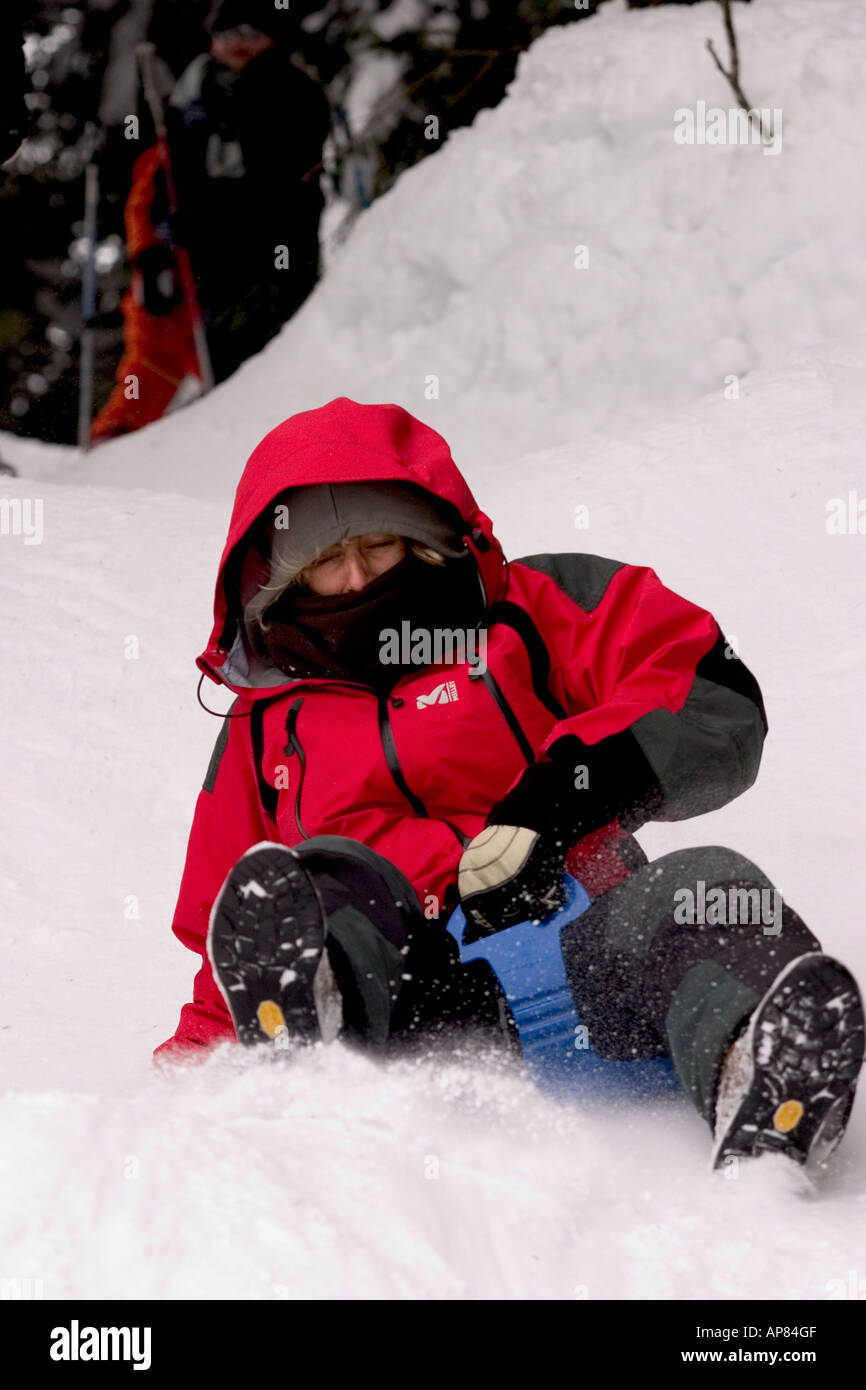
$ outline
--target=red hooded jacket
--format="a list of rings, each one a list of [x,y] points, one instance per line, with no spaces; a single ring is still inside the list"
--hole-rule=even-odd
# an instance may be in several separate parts
[[[213,632],[197,666],[238,695],[220,733],[195,811],[173,925],[174,933],[202,962],[176,1032],[156,1053],[235,1038],[233,1024],[212,976],[205,946],[211,907],[231,867],[246,850],[263,839],[293,845],[318,834],[343,835],[364,843],[396,864],[413,884],[432,931],[441,931],[456,896],[457,867],[465,843],[484,828],[488,810],[516,783],[525,767],[565,733],[576,734],[591,751],[609,737],[629,730],[659,783],[653,818],[673,821],[718,808],[750,786],[756,775],[767,725],[757,684],[726,643],[712,615],[665,588],[652,570],[584,554],[539,555],[508,562],[441,436],[396,405],[362,405],[343,398],[293,417],[272,430],[255,449],[240,480],[216,586]],[[243,637],[242,608],[267,576],[267,565],[250,541],[250,529],[284,489],[304,484],[385,479],[415,483],[457,509],[490,609],[484,679],[466,663],[423,667],[399,679],[387,696],[345,680],[280,677],[280,684],[262,684],[264,669]],[[594,897],[627,876],[630,839],[616,822],[580,840],[565,861]]]

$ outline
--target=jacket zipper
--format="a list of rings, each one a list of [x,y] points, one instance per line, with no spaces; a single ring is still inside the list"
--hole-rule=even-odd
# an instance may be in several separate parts
[[[303,827],[300,815],[300,808],[301,792],[306,766],[304,752],[296,728],[299,712],[305,697],[300,697],[293,702],[286,720],[286,732],[288,740],[284,750],[285,756],[297,755],[299,763],[299,774],[294,803],[294,818],[298,829],[303,839],[311,839]]]
[[[377,698],[379,733],[386,762],[397,787],[406,798],[419,818],[429,818],[429,813],[421,800],[411,789],[405,779],[396,750],[388,712],[388,695],[378,693]],[[286,756],[297,755],[299,762],[299,774],[294,803],[294,820],[303,839],[311,838],[304,828],[300,814],[301,792],[306,769],[305,755],[297,730],[298,715],[305,697],[299,697],[291,705],[286,722],[287,743],[284,750]],[[443,822],[465,849],[470,839],[449,821],[443,818]]]
[[[398,788],[410,803],[417,816],[430,819],[429,813],[421,800],[408,785],[399,762],[388,712],[388,695],[378,694],[378,711],[380,738],[388,767]],[[446,825],[465,850],[470,841],[455,825],[443,818],[439,818],[442,824]]]
[[[409,788],[402,771],[397,754],[388,712],[388,696],[380,693],[378,697],[378,720],[380,737],[387,765],[398,788],[410,803],[418,817],[429,818],[428,813],[422,801]]]
[[[473,669],[469,673],[469,680],[475,680],[482,679],[513,734],[528,765],[532,764],[536,761],[535,752],[512,708],[490,670],[486,666],[484,670]]]

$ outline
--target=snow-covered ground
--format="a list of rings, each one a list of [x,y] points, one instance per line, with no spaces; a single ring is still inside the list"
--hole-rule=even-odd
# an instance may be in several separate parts
[[[508,99],[407,176],[359,222],[328,278],[280,338],[209,399],[91,457],[5,437],[2,450],[23,476],[3,482],[3,498],[42,505],[42,542],[0,535],[0,588],[5,609],[0,1048],[0,1278],[41,1279],[46,1297],[825,1298],[862,1266],[866,1116],[862,1102],[818,1196],[768,1159],[732,1179],[708,1173],[709,1133],[680,1099],[605,1109],[582,1100],[558,1106],[501,1063],[459,1055],[382,1067],[340,1048],[311,1050],[278,1068],[227,1047],[200,1066],[154,1072],[150,1050],[172,1032],[196,964],[168,931],[194,802],[218,725],[196,706],[194,658],[209,634],[212,587],[235,483],[249,449],[276,420],[339,395],[400,402],[442,431],[510,555],[577,548],[652,565],[669,585],[711,609],[762,683],[771,727],[761,777],[747,796],[707,818],[644,829],[639,838],[652,855],[686,844],[726,843],[757,860],[830,949],[866,978],[862,925],[866,659],[866,537],[827,530],[831,502],[865,499],[866,353],[860,191],[853,171],[863,144],[864,102],[856,52],[865,22],[856,0],[767,0],[736,10],[744,86],[755,105],[783,109],[783,150],[674,144],[674,111],[699,101],[728,108],[730,96],[702,46],[710,34],[723,46],[717,5],[627,13],[608,5],[593,20],[548,34],[525,58]],[[589,246],[589,268],[574,268],[574,246]],[[229,703],[209,682],[205,696],[215,709]],[[425,379],[436,375],[440,398],[425,399]]]

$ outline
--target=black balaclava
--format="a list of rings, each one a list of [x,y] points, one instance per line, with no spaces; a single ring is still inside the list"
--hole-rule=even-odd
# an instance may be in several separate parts
[[[290,676],[340,679],[369,685],[380,691],[390,689],[403,674],[424,668],[418,665],[386,663],[381,660],[387,630],[403,631],[402,624],[408,622],[412,631],[458,630],[465,633],[479,625],[485,612],[478,567],[471,553],[440,565],[423,561],[410,550],[405,558],[356,592],[319,596],[305,588],[289,587],[266,612],[266,630],[257,637],[276,666]]]

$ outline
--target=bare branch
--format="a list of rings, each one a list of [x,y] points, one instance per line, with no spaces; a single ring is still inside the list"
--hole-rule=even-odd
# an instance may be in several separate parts
[[[761,116],[747,99],[740,84],[739,69],[739,56],[731,9],[731,0],[718,0],[724,15],[725,27],[728,40],[730,69],[726,69],[721,62],[714,48],[712,39],[706,39],[706,45],[719,71],[728,81],[741,108],[746,110],[753,124],[757,115],[757,124],[762,139],[772,139],[772,131],[765,133]]]

